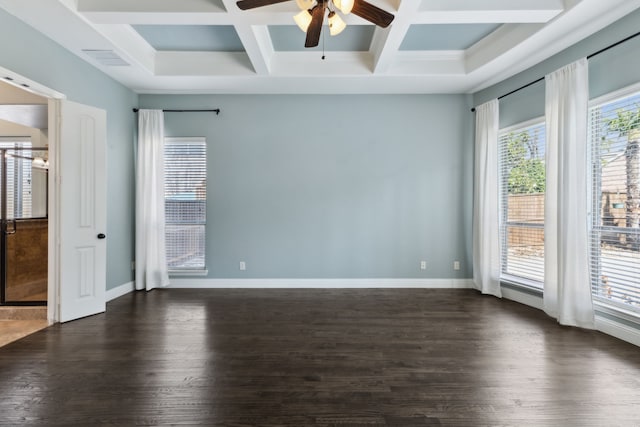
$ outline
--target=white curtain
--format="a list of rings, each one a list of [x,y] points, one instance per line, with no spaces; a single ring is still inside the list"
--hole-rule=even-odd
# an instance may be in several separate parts
[[[169,285],[168,270],[166,260],[164,198],[164,118],[162,110],[138,110],[138,141],[136,179],[136,270],[135,277],[136,289],[140,290],[144,289],[148,290]]]
[[[558,319],[559,324],[594,328],[594,315],[591,295],[588,236],[588,172],[587,145],[588,91],[588,64],[585,58],[546,76],[546,166],[547,170],[545,204],[545,264],[544,309],[547,314]]]
[[[499,210],[498,151],[499,103],[496,99],[476,107],[476,127],[474,181],[473,238],[473,276],[474,286],[483,293],[501,297],[500,280]]]

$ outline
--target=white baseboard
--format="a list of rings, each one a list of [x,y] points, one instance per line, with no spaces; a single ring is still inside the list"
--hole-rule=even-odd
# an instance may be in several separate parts
[[[106,291],[106,301],[108,302],[122,296],[134,291],[135,289],[135,282],[129,282]]]
[[[597,330],[604,333],[640,347],[640,330],[628,326],[610,319],[602,317],[596,315],[595,324]]]
[[[171,278],[168,288],[259,288],[272,289],[285,288],[289,289],[304,288],[427,288],[451,288],[462,289],[473,288],[472,279],[205,279],[183,278]]]

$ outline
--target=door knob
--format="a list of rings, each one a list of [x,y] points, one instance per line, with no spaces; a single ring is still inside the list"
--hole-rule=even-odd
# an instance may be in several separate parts
[[[101,233],[97,235],[97,238],[100,239],[105,239],[106,237],[106,235],[102,233]]]

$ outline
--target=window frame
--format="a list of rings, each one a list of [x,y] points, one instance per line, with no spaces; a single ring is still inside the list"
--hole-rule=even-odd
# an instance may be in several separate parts
[[[506,201],[508,194],[507,186],[504,184],[504,180],[508,179],[502,166],[504,160],[503,155],[502,136],[514,132],[521,131],[536,126],[543,125],[545,130],[545,152],[546,150],[546,120],[545,116],[540,116],[505,127],[498,130],[498,155],[499,203],[500,257],[501,262],[500,271],[500,281],[509,285],[527,289],[537,294],[543,291],[544,287],[544,279],[539,281],[529,278],[509,273],[505,270],[507,265],[505,261],[508,256],[508,237],[507,228],[509,225],[535,229],[544,231],[545,223],[539,224],[532,224],[519,222],[509,223],[508,218],[508,205]],[[544,276],[544,257],[542,265]]]
[[[34,210],[33,188],[34,182],[33,167],[25,167],[25,156],[31,159],[35,152],[39,152],[49,148],[34,146],[33,139],[31,136],[0,136],[0,149],[10,157],[15,156],[14,162],[11,167],[12,177],[7,176],[7,187],[10,180],[13,184],[11,194],[8,187],[5,196],[6,208],[7,220],[23,220],[42,219],[48,217],[48,208],[45,202],[45,211],[44,216],[33,214]],[[0,212],[3,208],[3,201],[0,199]],[[13,147],[5,146],[13,143]],[[8,152],[14,151],[13,155]],[[0,164],[0,174],[2,169]],[[8,162],[2,162],[8,165]]]
[[[640,82],[639,82],[602,95],[589,100],[588,109],[588,157],[589,209],[589,265],[592,270],[596,261],[599,266],[601,260],[594,260],[594,239],[595,233],[610,231],[610,227],[596,224],[602,221],[600,199],[602,198],[601,179],[595,176],[593,163],[595,154],[594,135],[594,126],[592,119],[593,115],[592,110],[600,106],[635,96],[640,96]],[[596,291],[597,286],[594,281],[594,277],[602,275],[600,270],[597,274],[591,273],[590,284],[592,300],[598,311],[612,315],[621,316],[628,321],[637,322],[640,318],[640,305],[636,306],[615,301],[598,295]],[[599,195],[599,199],[595,199],[596,191]],[[597,190],[596,185],[600,186]]]
[[[169,268],[169,276],[204,276],[208,275],[208,270],[206,264],[206,247],[207,213],[208,160],[207,155],[208,147],[206,137],[164,137],[165,149],[164,155],[165,177],[165,192],[166,190],[166,178],[167,174],[166,169],[167,164],[166,147],[167,143],[178,143],[187,145],[190,144],[194,145],[195,143],[204,145],[204,169],[205,177],[204,208],[204,222],[192,223],[180,221],[181,222],[169,222],[165,214],[165,229],[170,225],[178,224],[188,226],[202,226],[202,238],[204,242],[203,253],[203,265],[190,268]],[[165,204],[168,199],[166,193],[164,196]],[[167,244],[167,258],[169,253],[169,249]]]

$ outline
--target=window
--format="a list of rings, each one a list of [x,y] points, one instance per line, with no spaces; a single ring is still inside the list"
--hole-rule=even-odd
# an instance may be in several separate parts
[[[45,166],[46,150],[34,150],[30,138],[26,137],[13,137],[9,138],[0,138],[0,151],[3,162],[0,162],[0,176],[6,180],[6,219],[23,219],[37,217],[46,217],[46,184],[47,166]],[[3,211],[2,198],[0,198],[0,211]],[[33,159],[40,160],[39,164]],[[4,166],[7,171],[2,171]]]
[[[590,111],[590,126],[592,186],[592,197],[591,264],[592,275],[591,280],[594,300],[618,307],[640,311],[640,93],[628,94],[624,96],[600,102],[596,101]]]
[[[544,206],[545,184],[545,123],[538,120],[502,130],[499,135],[500,190],[501,196],[501,256],[502,266],[501,277],[506,280],[542,289],[544,278]]]
[[[165,202],[166,246],[168,269],[172,271],[205,270],[205,235],[206,213],[206,142],[204,138],[165,138]]]

